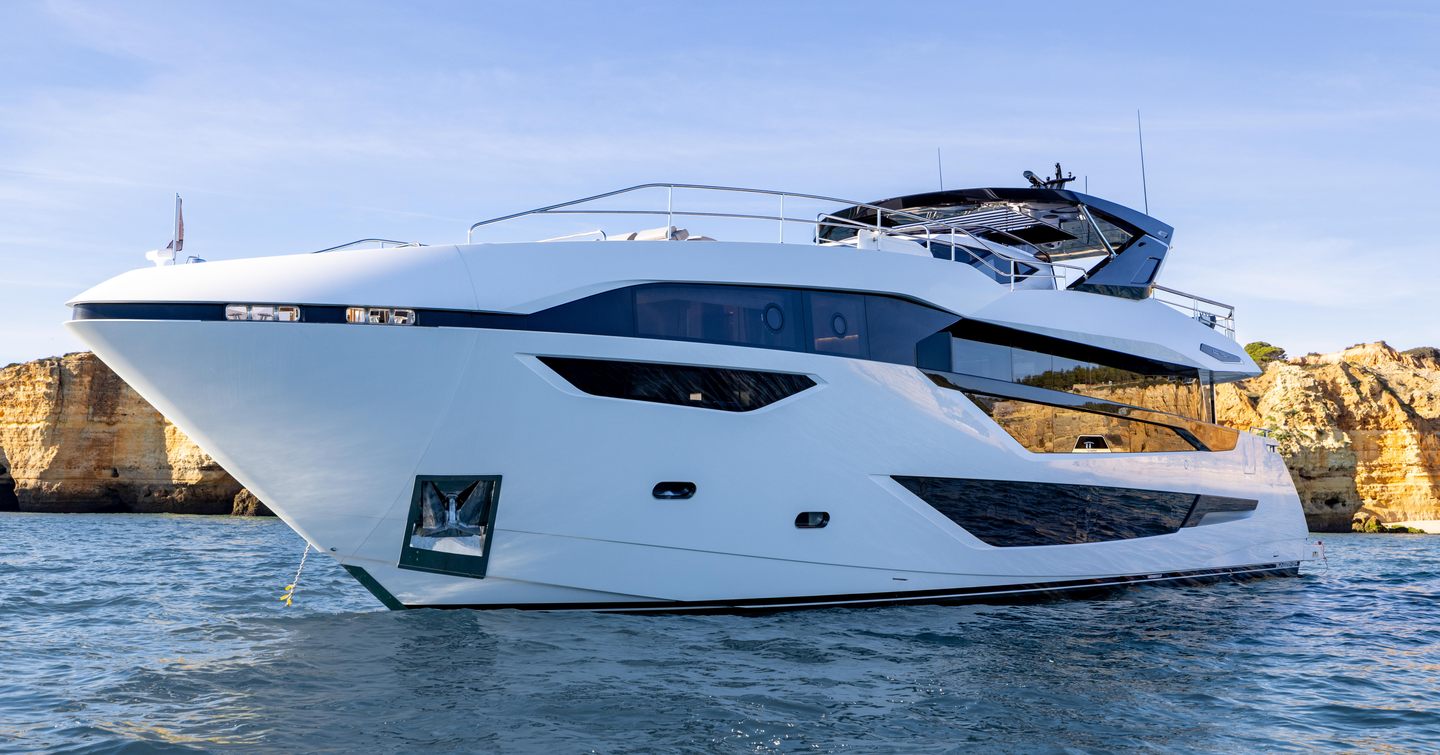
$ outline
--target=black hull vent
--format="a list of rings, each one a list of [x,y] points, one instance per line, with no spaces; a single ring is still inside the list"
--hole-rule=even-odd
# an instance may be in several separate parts
[[[811,378],[800,374],[680,365],[544,356],[539,360],[580,390],[592,395],[732,412],[745,412],[762,408],[817,385]]]

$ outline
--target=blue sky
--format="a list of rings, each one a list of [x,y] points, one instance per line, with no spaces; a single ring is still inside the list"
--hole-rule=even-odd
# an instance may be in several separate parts
[[[1440,180],[1440,7],[1424,3],[869,3],[410,3],[9,2],[0,10],[0,364],[79,349],[60,327],[69,295],[143,262],[143,252],[168,241],[174,192],[186,197],[187,251],[212,259],[310,250],[371,235],[439,243],[458,241],[473,220],[652,180],[754,186],[867,199],[935,188],[935,148],[944,150],[947,185],[1018,185],[1024,168],[1044,173],[1059,159],[1101,197],[1141,205],[1133,114],[1144,111],[1152,213],[1177,227],[1176,246],[1161,282],[1239,305],[1240,340],[1266,339],[1300,354],[1383,338],[1399,348],[1440,344],[1440,245],[1429,237],[1438,215],[1431,187]]]

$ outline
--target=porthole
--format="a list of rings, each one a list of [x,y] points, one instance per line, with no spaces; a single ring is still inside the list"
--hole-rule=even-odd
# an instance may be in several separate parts
[[[668,481],[657,483],[652,490],[652,496],[657,499],[666,500],[682,500],[691,498],[696,494],[697,486],[692,482]]]
[[[836,336],[845,336],[848,330],[848,324],[843,315],[836,313],[831,320],[831,326]]]
[[[765,307],[763,311],[763,320],[767,328],[774,332],[778,332],[783,329],[785,322],[784,312],[779,305],[772,303]]]
[[[823,528],[827,526],[831,516],[826,512],[820,512],[801,512],[795,519],[795,527],[804,529],[813,528]]]

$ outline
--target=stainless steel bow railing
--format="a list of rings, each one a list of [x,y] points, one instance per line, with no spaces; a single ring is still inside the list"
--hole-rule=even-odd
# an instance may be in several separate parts
[[[1184,313],[1233,339],[1235,334],[1235,306],[1221,302],[1152,283],[1154,292],[1151,297]],[[1170,297],[1161,296],[1160,293],[1170,294]]]

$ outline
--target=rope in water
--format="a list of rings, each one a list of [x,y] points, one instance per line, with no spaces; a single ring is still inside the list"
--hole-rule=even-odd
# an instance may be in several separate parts
[[[299,583],[300,577],[312,546],[307,542],[304,552],[295,576],[290,584],[286,585],[285,591],[279,599],[282,602],[288,607],[292,605],[294,593]]]

